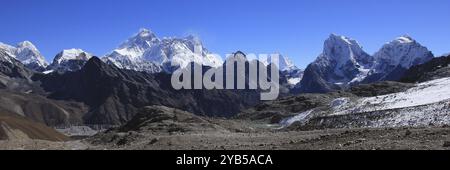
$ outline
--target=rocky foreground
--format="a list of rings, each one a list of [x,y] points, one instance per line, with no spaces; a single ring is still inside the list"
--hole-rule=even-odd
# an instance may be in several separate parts
[[[435,128],[431,129],[363,129],[341,130],[329,130],[296,132],[273,132],[251,133],[227,133],[223,134],[217,133],[191,134],[181,134],[162,136],[144,135],[140,140],[132,141],[129,143],[119,143],[104,145],[98,145],[92,148],[101,149],[194,149],[257,150],[398,150],[442,150],[446,150],[450,149],[450,143],[449,128]]]
[[[39,140],[20,140],[0,141],[0,149],[51,150],[161,150],[200,150],[204,149],[211,150],[450,150],[450,128],[415,128],[413,129],[404,128],[400,129],[377,129],[327,130],[295,132],[272,132],[250,133],[193,133],[161,134],[157,135],[153,134],[144,134],[132,132],[114,135],[107,137],[96,138],[81,140],[75,140],[63,142],[54,142]],[[103,139],[110,139],[110,141],[103,141]]]
[[[406,150],[450,150],[450,127],[406,128],[364,128],[342,129],[331,129],[307,131],[291,130],[272,124],[262,122],[248,121],[244,119],[222,119],[201,117],[181,110],[160,106],[153,106],[141,109],[140,113],[128,123],[120,127],[105,131],[91,137],[61,141],[47,141],[28,138],[11,138],[0,141],[0,149],[25,149],[88,150],[200,150],[206,149],[211,150]]]

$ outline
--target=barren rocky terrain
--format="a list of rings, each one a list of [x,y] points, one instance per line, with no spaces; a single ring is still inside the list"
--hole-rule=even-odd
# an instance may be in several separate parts
[[[0,149],[77,150],[201,150],[205,149],[210,150],[450,150],[450,127],[429,127],[423,128],[419,127],[413,128],[373,128],[329,129],[303,131],[296,129],[283,128],[278,124],[269,124],[264,122],[241,119],[228,119],[201,117],[181,110],[160,106],[152,106],[141,109],[138,115],[125,125],[102,132],[90,137],[81,138],[77,137],[67,140],[47,140],[28,138],[27,134],[10,132],[6,134],[23,135],[15,138],[10,136],[7,140],[0,140]]]
[[[167,150],[180,149],[195,150],[199,149],[226,150],[366,150],[383,149],[387,150],[396,149],[420,150],[433,149],[449,149],[450,133],[450,127],[416,128],[370,128],[334,129],[315,130],[309,131],[293,130],[281,127],[280,124],[270,124],[243,119],[222,119],[198,117],[193,114],[179,110],[160,106],[144,107],[137,116],[127,124],[117,129],[112,129],[85,140],[90,145],[90,149],[110,149]]]
[[[199,150],[203,149],[220,150],[321,150],[450,150],[450,128],[402,128],[398,129],[341,129],[333,130],[276,132],[244,133],[233,132],[231,133],[218,132],[196,133],[153,134],[143,134],[132,132],[112,135],[107,137],[103,136],[99,139],[94,139],[76,140],[64,142],[54,142],[38,140],[0,141],[0,149],[4,149],[73,150],[144,150]],[[112,141],[102,141],[109,138]]]

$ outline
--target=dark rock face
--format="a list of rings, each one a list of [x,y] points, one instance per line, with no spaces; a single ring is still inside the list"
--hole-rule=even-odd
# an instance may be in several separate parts
[[[366,84],[375,82],[388,81],[396,81],[400,79],[403,76],[407,69],[404,68],[400,66],[398,66],[392,69],[393,71],[389,73],[379,73],[370,75],[365,78],[361,83]]]
[[[0,75],[8,76],[9,77],[14,78],[18,78],[27,79],[31,77],[33,73],[33,72],[21,63],[15,59],[10,56],[6,53],[2,51],[0,51]]]
[[[322,68],[322,67],[318,65],[313,63],[314,64],[311,64],[306,68],[302,79],[298,86],[293,89],[292,92],[297,94],[300,93],[324,93],[332,91],[340,88],[339,86],[329,83],[327,80],[323,79],[329,75],[325,74],[331,70],[328,68]]]
[[[25,66],[25,67],[34,71],[38,72],[42,72],[46,70],[46,68],[36,63],[31,63],[26,65]]]
[[[304,76],[298,87],[294,91],[298,93],[322,93],[345,89],[353,84],[359,78],[363,76],[366,69],[370,69],[373,64],[373,57],[366,53],[356,41],[347,37],[332,34],[325,42],[322,54],[312,63],[305,69]]]
[[[81,70],[74,72],[69,72],[62,74],[58,73],[54,73],[47,75],[35,75],[32,80],[40,81],[44,89],[52,94],[48,96],[53,99],[64,100],[73,100],[87,104],[90,108],[89,113],[83,117],[86,124],[98,124],[115,125],[122,124],[130,120],[136,113],[139,108],[151,105],[162,105],[177,108],[201,115],[227,117],[232,116],[244,108],[255,104],[259,102],[259,94],[253,91],[241,90],[176,90],[171,87],[171,75],[163,73],[155,74],[150,74],[127,70],[121,70],[114,66],[103,63],[100,59],[93,57]]]
[[[401,82],[414,83],[418,82],[422,82],[432,80],[446,77],[450,77],[450,66],[449,68],[450,60],[450,56],[444,56],[446,57],[441,57],[435,58],[428,62],[420,65],[414,66],[405,72],[404,76],[400,79]]]
[[[360,83],[365,84],[377,82],[388,81],[399,81],[402,77],[406,75],[406,71],[409,70],[400,66],[398,66],[391,69],[392,71],[388,73],[380,73],[369,75]]]

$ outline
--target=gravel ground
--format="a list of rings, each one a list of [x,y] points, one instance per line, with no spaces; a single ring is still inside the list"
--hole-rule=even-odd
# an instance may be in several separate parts
[[[90,138],[65,142],[54,142],[39,140],[23,139],[25,140],[6,140],[0,141],[0,150],[112,150],[221,150],[450,150],[450,128],[401,128],[391,129],[341,129],[309,131],[279,131],[243,132],[226,132],[220,131],[216,132],[166,133],[140,133],[136,132],[118,133],[103,133]]]
[[[200,149],[215,150],[450,150],[450,128],[417,128],[413,129],[403,128],[401,129],[356,129],[348,130],[344,129],[296,132],[271,132],[249,133],[211,133],[169,134],[165,135],[132,133],[108,136],[98,136],[94,139],[89,139],[93,146],[89,149],[112,149],[143,150],[177,150],[181,149],[194,150]],[[101,140],[109,140],[111,141],[105,142]]]

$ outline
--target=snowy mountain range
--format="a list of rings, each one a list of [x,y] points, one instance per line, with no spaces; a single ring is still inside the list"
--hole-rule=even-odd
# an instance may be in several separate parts
[[[297,68],[289,58],[280,55],[280,62],[278,66],[283,76],[285,76],[289,84],[294,87],[296,92],[326,92],[334,90],[344,89],[356,84],[399,79],[410,67],[430,61],[434,56],[428,49],[409,36],[401,36],[392,41],[387,43],[377,52],[373,56],[366,53],[357,41],[348,37],[332,34],[325,42],[322,54],[303,71]],[[110,53],[101,58],[104,62],[125,69],[152,73],[171,72],[178,68],[184,68],[191,62],[217,68],[223,64],[222,58],[208,51],[198,37],[192,36],[181,38],[159,38],[151,31],[147,29],[141,29],[138,33],[131,37]],[[0,42],[0,49],[9,55],[21,62],[27,67],[35,71],[48,73],[54,71],[75,71],[81,69],[84,65],[93,55],[80,49],[74,49],[64,50],[55,56],[53,62],[49,65],[36,47],[30,41],[25,41],[14,47]],[[272,64],[269,56],[258,60],[267,65]]]
[[[434,56],[427,48],[421,45],[415,40],[408,36],[401,36],[383,46],[381,49],[372,56],[366,53],[358,42],[348,37],[333,34],[325,41],[323,53],[312,63],[305,69],[304,77],[298,86],[299,92],[325,92],[343,89],[356,84],[390,80],[396,80],[401,77],[406,70],[415,65],[421,64],[431,60]]]
[[[25,42],[18,43],[16,47],[9,45],[1,43],[0,44],[0,50],[4,51],[10,56],[20,61],[26,66],[31,69],[37,71],[44,71],[48,64],[37,48],[30,42],[28,41],[23,41]]]
[[[148,29],[141,29],[138,33],[131,37],[110,53],[101,58],[105,63],[114,65],[120,68],[151,73],[167,72],[169,73],[178,68],[183,68],[192,62],[206,66],[215,67],[222,66],[223,62],[221,57],[210,52],[206,49],[200,39],[194,36],[189,36],[182,38],[158,38],[153,32]],[[30,41],[26,41],[18,44],[16,48],[6,44],[0,43],[0,49],[24,64],[29,68],[35,71],[49,73],[56,71],[76,71],[82,68],[84,65],[93,55],[80,49],[72,49],[64,50],[57,54],[50,65],[45,60],[44,56],[42,56],[37,48]],[[294,85],[300,82],[303,71],[297,68],[289,58],[280,55],[280,62],[279,67],[281,72],[285,74],[289,80],[289,84]],[[271,57],[259,60],[266,65],[271,64]]]
[[[139,33],[129,39],[112,52],[104,57],[103,60],[109,63],[115,64],[118,68],[130,69],[138,71],[155,72],[159,72],[162,70],[170,72],[174,69],[186,67],[189,63],[193,62],[207,66],[216,67],[221,66],[223,62],[221,58],[211,53],[206,49],[198,38],[193,36],[189,36],[184,38],[169,38],[159,39],[154,33],[147,29],[141,29]]]

